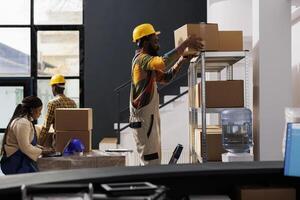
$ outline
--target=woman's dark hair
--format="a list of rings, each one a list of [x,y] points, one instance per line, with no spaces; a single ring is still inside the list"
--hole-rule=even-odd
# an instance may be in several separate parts
[[[18,104],[17,107],[16,107],[12,117],[9,122],[5,131],[2,144],[1,151],[1,155],[3,155],[4,151],[4,146],[6,142],[6,137],[9,130],[9,128],[11,124],[14,119],[23,117],[27,116],[28,118],[31,117],[32,117],[32,109],[38,108],[42,106],[43,105],[41,99],[35,96],[27,96],[29,97],[25,97],[22,101],[22,103]]]

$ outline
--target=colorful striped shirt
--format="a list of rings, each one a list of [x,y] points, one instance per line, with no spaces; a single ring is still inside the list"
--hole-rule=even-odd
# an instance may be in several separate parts
[[[175,68],[173,67],[176,62],[180,56],[175,48],[173,50],[169,52],[162,57],[158,56],[152,56],[148,54],[142,53],[141,51],[137,51],[132,63],[132,79],[131,88],[132,102],[132,106],[137,109],[141,108],[149,104],[152,98],[154,90],[154,82],[162,83],[166,83],[172,80],[179,70],[179,68]]]

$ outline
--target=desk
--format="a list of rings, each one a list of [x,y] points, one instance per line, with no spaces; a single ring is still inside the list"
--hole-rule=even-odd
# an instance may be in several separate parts
[[[0,197],[8,199],[20,199],[21,195],[21,186],[25,184],[26,186],[44,184],[67,183],[65,184],[80,183],[94,183],[95,193],[100,191],[99,183],[111,183],[132,182],[147,181],[156,185],[163,185],[170,189],[167,195],[171,195],[169,199],[176,199],[185,195],[228,195],[232,197],[237,187],[244,186],[277,186],[281,187],[286,186],[296,188],[296,193],[299,194],[300,188],[300,177],[287,177],[283,175],[283,161],[262,161],[260,162],[233,162],[225,163],[219,162],[213,163],[209,162],[200,164],[153,165],[149,166],[110,167],[87,169],[79,169],[59,171],[52,171],[14,175],[0,177]]]
[[[91,168],[107,167],[118,166],[125,166],[125,156],[116,154],[107,154],[97,150],[94,150],[88,153],[84,153],[82,156],[76,155],[72,156],[56,157],[51,157],[39,158],[37,161],[38,166],[40,171],[44,171],[63,170],[70,169]]]

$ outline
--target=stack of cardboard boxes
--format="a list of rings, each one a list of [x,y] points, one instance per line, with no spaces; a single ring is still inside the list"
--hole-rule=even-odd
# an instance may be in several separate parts
[[[243,32],[238,30],[236,31],[219,31],[218,24],[210,23],[201,23],[199,24],[187,24],[174,31],[175,45],[177,47],[190,36],[193,35],[202,39],[204,44],[204,51],[243,51]],[[244,84],[243,80],[228,80],[224,81],[206,81],[206,108],[225,108],[244,107]],[[221,161],[221,155],[224,151],[222,144],[222,131],[221,127],[209,126],[207,128],[207,141],[206,139],[208,161]],[[199,82],[194,88],[196,96],[195,101],[196,107],[201,107],[201,86]],[[201,153],[201,127],[196,130],[196,151]],[[186,55],[196,55],[198,51],[191,48],[187,48],[184,53]]]
[[[209,51],[243,51],[243,31],[219,31],[218,24],[208,23],[201,23],[199,24],[187,24],[181,27],[174,31],[175,47],[179,46],[180,44],[190,36],[193,35],[202,39],[204,43],[204,49],[202,50]],[[194,49],[188,47],[185,52],[185,55],[193,55],[199,52]]]
[[[181,27],[174,31],[175,44],[176,48],[178,46],[191,35],[202,38],[204,45],[203,50],[208,51],[243,51],[243,31],[219,31],[218,24],[210,23],[200,23],[198,24],[187,24]],[[244,107],[244,85],[243,80],[228,80],[224,81],[206,81],[206,104],[207,108],[223,108]],[[200,108],[201,102],[201,87],[200,82],[195,88],[197,97],[196,98],[196,106]],[[198,53],[195,49],[187,48],[184,54],[187,55],[194,55]]]
[[[91,108],[60,108],[55,110],[55,123],[54,127],[56,135],[55,140],[55,150],[61,152],[64,148],[70,139],[78,139],[82,142],[85,147],[84,151],[87,152],[91,151],[92,140],[91,142],[93,123],[93,116]]]

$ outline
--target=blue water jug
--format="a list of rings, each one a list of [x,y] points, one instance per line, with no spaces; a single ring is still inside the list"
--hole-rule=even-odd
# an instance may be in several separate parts
[[[250,152],[249,151],[253,144],[252,135],[252,113],[250,109],[244,108],[235,108],[231,109],[227,109],[222,111],[221,114],[222,136],[223,148],[229,152],[236,153]]]

